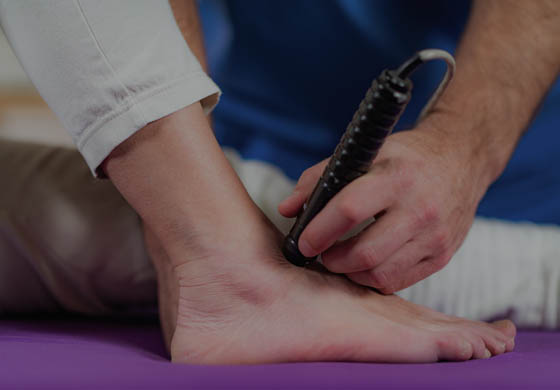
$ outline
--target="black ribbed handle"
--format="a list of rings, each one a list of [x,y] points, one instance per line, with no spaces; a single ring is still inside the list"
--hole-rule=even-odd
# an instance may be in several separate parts
[[[291,230],[286,237],[282,250],[285,257],[292,263],[301,267],[315,259],[303,256],[298,248],[299,237],[307,225],[340,190],[349,183],[367,172],[371,164],[377,155],[385,139],[391,132],[410,99],[412,87],[412,82],[408,79],[404,80],[398,77],[394,71],[385,70],[372,84],[354,115],[322,175]]]

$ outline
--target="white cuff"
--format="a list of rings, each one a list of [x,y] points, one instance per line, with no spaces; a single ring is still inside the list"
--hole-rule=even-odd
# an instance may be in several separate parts
[[[84,157],[93,174],[97,176],[103,176],[103,173],[97,170],[99,166],[112,150],[136,132],[151,122],[168,115],[200,100],[205,113],[210,113],[217,103],[221,92],[214,82],[203,72],[195,72],[169,84],[163,85],[142,95],[136,97],[134,101],[98,122],[91,128],[85,130],[77,141],[77,146]]]

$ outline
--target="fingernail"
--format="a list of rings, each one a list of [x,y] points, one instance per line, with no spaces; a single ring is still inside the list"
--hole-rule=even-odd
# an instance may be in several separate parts
[[[484,354],[484,358],[487,359],[491,357],[492,356],[491,352],[487,349],[486,349]]]
[[[312,248],[307,241],[300,239],[299,244],[299,248],[301,253],[306,257],[311,257],[313,254],[313,250]]]

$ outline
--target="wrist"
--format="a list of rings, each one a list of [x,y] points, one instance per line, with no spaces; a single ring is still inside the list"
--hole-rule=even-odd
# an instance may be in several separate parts
[[[517,85],[505,85],[502,81],[488,77],[467,67],[462,73],[458,73],[457,77],[436,103],[430,113],[425,120],[430,127],[436,128],[442,137],[457,139],[461,144],[461,148],[468,152],[468,158],[473,158],[483,164],[488,175],[491,183],[503,172],[521,136],[528,125],[533,114],[533,108],[525,104],[523,92],[519,90]]]
[[[509,154],[503,153],[503,150],[496,152],[492,140],[488,138],[486,131],[481,131],[485,125],[484,121],[465,117],[462,113],[458,113],[435,110],[422,121],[414,131],[429,139],[432,145],[436,145],[430,152],[443,156],[444,163],[454,168],[452,172],[463,173],[461,181],[468,182],[468,186],[473,190],[478,202],[484,195],[488,188],[496,179],[506,166]]]

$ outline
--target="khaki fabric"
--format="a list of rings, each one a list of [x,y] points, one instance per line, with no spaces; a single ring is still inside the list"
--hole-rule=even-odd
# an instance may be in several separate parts
[[[0,312],[70,311],[88,314],[109,313],[136,306],[156,305],[156,286],[154,272],[144,249],[139,218],[109,181],[94,179],[78,150],[0,139]]]

